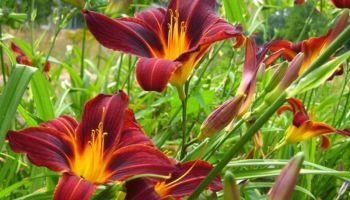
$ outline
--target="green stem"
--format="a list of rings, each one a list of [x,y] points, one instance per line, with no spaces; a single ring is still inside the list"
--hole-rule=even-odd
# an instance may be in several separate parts
[[[309,15],[307,19],[304,24],[303,28],[298,37],[296,41],[296,42],[300,41],[302,37],[305,33],[307,26],[311,22],[311,18],[315,10],[314,8]]]
[[[285,101],[286,97],[286,93],[284,92],[266,111],[247,131],[245,135],[233,146],[231,147],[218,164],[208,175],[200,184],[197,188],[188,199],[191,200],[196,199],[199,195],[210,183],[216,176],[231,160],[239,151],[241,151],[245,143],[249,141],[251,138],[265,123]]]
[[[187,116],[187,96],[185,91],[185,95],[184,99],[181,100],[182,106],[182,140],[180,156],[180,160],[183,159],[186,153],[186,140],[187,136],[186,132]],[[186,92],[186,89],[185,90]]]
[[[118,71],[117,70],[116,83],[116,87],[118,91],[119,89],[119,87],[121,72],[123,60],[123,55],[125,54],[121,54],[119,58]]]
[[[84,66],[85,62],[84,61],[85,57],[85,53],[86,39],[86,29],[87,31],[86,25],[84,25],[83,30],[82,48],[81,59],[81,61],[80,76],[83,81],[84,76],[84,72],[85,64]]]
[[[337,127],[341,125],[343,120],[344,119],[345,119],[347,111],[348,111],[348,104],[350,100],[350,91],[348,91],[348,92],[345,104],[344,103],[344,108],[341,116],[339,120],[336,125]]]
[[[207,152],[203,157],[204,160],[208,160],[220,147],[224,142],[228,140],[228,138],[230,138],[241,126],[242,124],[243,126],[244,121],[243,119],[239,119],[241,120],[237,121],[232,130],[232,131],[225,135],[222,139],[218,141],[214,148]]]
[[[31,0],[30,21],[30,34],[31,50],[33,57],[34,55],[34,20],[32,16],[33,15],[33,11],[35,6],[35,0]]]
[[[349,78],[349,74],[350,74],[349,70],[347,70],[343,69],[347,72],[346,73],[343,86],[342,85],[342,89],[339,98],[338,96],[338,101],[335,109],[335,113],[332,121],[332,124],[335,125],[334,123],[335,123],[338,111],[339,111],[339,108],[341,101],[343,95],[346,87],[348,83]]]
[[[5,86],[7,81],[6,78],[6,74],[4,61],[3,56],[3,48],[1,44],[0,46],[0,56],[1,66],[3,78],[4,84]],[[2,24],[0,24],[0,38],[2,38]],[[2,40],[1,41],[2,43]]]

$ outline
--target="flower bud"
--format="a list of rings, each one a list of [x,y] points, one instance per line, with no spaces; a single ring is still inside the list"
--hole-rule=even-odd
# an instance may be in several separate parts
[[[265,91],[272,91],[280,82],[284,76],[288,68],[288,62],[283,62],[277,66],[277,68],[273,74],[269,83],[265,88]]]
[[[229,171],[226,171],[224,178],[224,200],[240,200],[240,193],[239,188],[237,184],[233,174]]]
[[[302,166],[302,164],[304,160],[304,153],[300,152],[289,161],[287,165],[283,168],[280,174],[277,178],[275,183],[269,192],[268,196],[268,200],[287,200],[291,199],[296,184],[298,179],[300,170]]]
[[[226,101],[220,106],[216,109],[206,118],[201,127],[201,132],[199,136],[197,137],[200,139],[211,136],[223,129],[237,116],[240,110],[241,106],[245,99],[245,95],[244,94],[240,94]]]
[[[298,78],[298,74],[301,67],[303,63],[304,58],[304,54],[303,53],[299,53],[291,62],[284,76],[280,81],[276,88],[274,88],[274,90],[266,95],[265,101],[269,103],[269,102],[273,102],[282,92],[286,90],[293,82],[295,80]]]

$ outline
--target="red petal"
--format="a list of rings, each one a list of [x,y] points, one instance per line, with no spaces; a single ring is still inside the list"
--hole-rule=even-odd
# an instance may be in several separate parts
[[[213,168],[210,164],[205,161],[198,160],[194,161],[191,161],[178,165],[176,170],[172,174],[170,179],[165,182],[170,183],[182,177],[168,192],[168,197],[178,198],[186,196],[192,193],[197,187],[200,183],[209,173]],[[222,184],[219,176],[217,176],[211,183],[208,187],[211,190],[215,192],[222,189]],[[182,176],[189,171],[189,173],[183,177]]]
[[[15,131],[9,131],[7,135],[7,140],[8,138],[10,146],[15,152],[22,153],[26,153],[31,162],[38,166],[45,166],[54,171],[69,171],[70,162],[69,158],[73,158],[73,151],[71,142],[67,135],[63,133],[50,128],[37,127],[35,128],[28,128],[17,132]]]
[[[134,144],[141,144],[146,145],[153,146],[153,144],[151,140],[146,136],[141,127],[136,121],[133,111],[130,108],[126,113],[125,117],[124,126],[121,137],[119,141],[118,149],[119,148],[124,147]]]
[[[301,101],[298,99],[294,98],[290,98],[289,97],[288,102],[291,106],[294,114],[298,113],[296,112],[301,112],[307,115],[305,108],[302,102],[303,101]]]
[[[154,185],[151,180],[144,178],[138,178],[140,179],[135,179],[127,182],[125,186],[127,191],[126,190],[127,196],[126,194],[125,200],[138,200],[142,199],[147,200],[161,200],[162,198],[156,193],[154,189]]]
[[[135,17],[141,20],[147,25],[150,30],[154,30],[154,32],[159,33],[161,33],[163,30],[163,22],[165,18],[167,12],[165,8],[159,7],[157,8],[151,8],[147,10],[139,12],[135,14]]]
[[[295,114],[293,118],[293,122],[292,122],[294,126],[299,127],[305,122],[308,121],[308,117],[306,113],[298,112],[296,113]]]
[[[64,173],[56,187],[54,194],[53,200],[89,200],[93,193],[95,192],[96,186],[89,182],[77,176],[71,175],[67,173]]]
[[[118,142],[121,136],[121,132],[124,124],[124,119],[128,104],[128,97],[122,90],[116,94],[110,95],[100,94],[94,98],[88,101],[85,105],[81,122],[77,129],[77,141],[79,141],[81,149],[85,147],[91,139],[91,135],[92,131],[98,129],[99,124],[103,122],[103,131],[108,133],[105,137],[104,149],[107,150],[111,147],[118,147]]]
[[[41,124],[40,125],[40,126],[48,128],[54,129],[61,132],[66,134],[66,135],[71,137],[74,138],[75,136],[75,129],[77,128],[78,124],[78,122],[73,118],[69,116],[65,115],[65,116],[60,117],[53,120],[48,121]]]
[[[269,50],[273,52],[282,51],[282,56],[288,60],[290,61],[291,60],[301,51],[301,43],[296,45],[295,45],[291,42],[287,40],[275,40],[271,42],[271,47],[270,45]]]
[[[320,146],[321,150],[322,148],[323,150],[328,149],[328,148],[330,145],[330,141],[328,137],[323,135],[321,136],[322,142]]]
[[[294,4],[299,5],[306,3],[305,2],[305,0],[294,0]]]
[[[309,120],[309,117],[302,102],[299,100],[295,98],[292,98],[288,99],[288,101],[289,105],[290,104],[294,114],[293,121],[293,125],[297,126],[297,127],[301,126],[304,122]]]
[[[15,56],[26,56],[22,49],[19,48],[15,43],[11,42],[11,47],[12,51],[17,55]]]
[[[110,173],[110,181],[121,181],[126,179],[135,175],[146,174],[150,174],[169,175],[174,168],[173,161],[168,158],[161,152],[154,148],[148,146],[142,145],[133,145],[121,148],[114,152],[111,159],[108,164],[107,168]]]
[[[350,136],[350,129],[346,129],[342,130],[336,130],[336,133],[346,136]]]
[[[332,0],[333,3],[336,7],[341,8],[350,8],[350,1],[348,0]]]
[[[137,80],[140,85],[144,90],[149,91],[155,91],[162,92],[166,87],[169,82],[171,77],[174,72],[181,64],[180,62],[173,61],[165,59],[151,58],[140,58],[137,64],[136,69],[136,74]]]
[[[288,111],[293,112],[293,108],[291,106],[287,105],[285,105],[281,106],[277,111],[277,114],[278,116],[282,114],[283,112]]]
[[[142,20],[135,18],[123,18],[114,20],[106,16],[96,12],[85,10],[83,12],[88,27],[91,32],[100,43],[106,47],[112,49],[116,50],[121,51],[139,56],[147,57],[151,57],[156,55],[158,51],[162,52],[162,45],[157,34],[146,25]]]
[[[269,48],[269,44],[266,45],[262,47],[258,47],[253,39],[248,38],[246,41],[245,62],[243,68],[243,73],[241,82],[240,86],[238,90],[241,93],[247,93],[245,92],[249,90],[250,85],[253,86],[255,85],[251,85],[252,82],[256,82],[255,78],[258,70]]]
[[[216,22],[207,29],[202,35],[201,41],[199,42],[201,45],[214,43],[214,42],[230,38],[234,38],[236,39],[236,43],[233,47],[237,48],[241,47],[244,44],[245,38],[243,35],[243,30],[241,26],[234,26],[230,24],[224,20],[219,18],[215,16],[216,18]],[[199,23],[198,23],[196,24],[201,24]]]

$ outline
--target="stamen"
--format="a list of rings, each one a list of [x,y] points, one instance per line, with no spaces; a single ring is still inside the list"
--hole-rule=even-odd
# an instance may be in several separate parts
[[[164,182],[166,181],[156,183],[155,187],[154,187],[156,192],[162,197],[165,197],[167,194],[169,190],[178,185],[181,180],[183,179],[190,173],[197,163],[197,161],[193,163],[193,164],[185,173],[175,180],[169,183]]]
[[[88,180],[95,183],[100,183],[104,181],[105,177],[105,171],[106,163],[104,160],[104,141],[105,137],[108,133],[104,131],[103,120],[104,122],[106,112],[104,107],[102,113],[101,120],[98,125],[97,129],[91,130],[91,139],[88,143],[88,145],[85,149],[83,153],[77,154],[74,163],[72,167],[73,171],[79,176],[84,177],[84,179]]]
[[[175,12],[169,9],[170,15],[170,21],[168,24],[168,36],[167,47],[165,51],[165,58],[171,59],[175,59],[189,48],[186,42],[186,28],[187,30],[186,23],[182,20],[179,24],[179,13],[176,9]]]

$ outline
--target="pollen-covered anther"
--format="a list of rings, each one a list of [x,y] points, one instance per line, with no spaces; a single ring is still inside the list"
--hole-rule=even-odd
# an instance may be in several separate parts
[[[185,22],[183,21],[179,22],[179,13],[176,9],[175,12],[169,9],[170,15],[170,21],[168,24],[168,36],[167,47],[165,53],[165,58],[171,59],[175,59],[184,52],[188,49],[188,47],[186,39],[186,33],[187,27]]]

